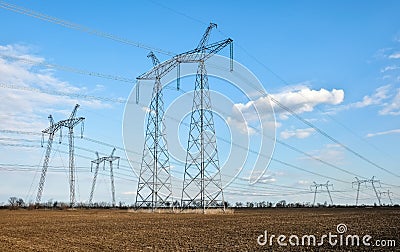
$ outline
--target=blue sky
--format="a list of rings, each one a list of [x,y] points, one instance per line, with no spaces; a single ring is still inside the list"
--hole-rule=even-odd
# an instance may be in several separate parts
[[[164,3],[157,1],[114,1],[105,2],[59,1],[55,2],[15,1],[10,3],[150,46],[175,53],[187,51],[196,46],[209,22],[218,23],[218,29],[212,32],[210,41],[214,42],[230,37],[234,40],[234,56],[236,61],[249,69],[260,81],[266,91],[297,114],[353,150],[397,176],[384,171],[364,161],[276,107],[276,135],[278,139],[308,154],[304,155],[277,143],[275,147],[274,158],[308,171],[337,179],[336,181],[272,161],[267,172],[257,184],[251,186],[244,180],[250,176],[250,170],[245,167],[237,180],[225,189],[227,201],[277,201],[283,199],[290,201],[311,202],[313,196],[309,189],[312,182],[324,183],[328,180],[334,184],[333,202],[343,204],[354,204],[356,191],[351,186],[354,176],[316,161],[316,157],[332,165],[364,177],[376,176],[382,183],[381,191],[391,190],[396,204],[400,201],[398,147],[400,128],[400,34],[399,1],[323,1],[273,1],[242,3],[202,1],[201,5],[180,1]],[[127,100],[133,88],[133,84],[89,76],[14,60],[4,56],[23,57],[42,62],[134,79],[152,67],[147,50],[37,19],[1,8],[0,15],[3,25],[0,38],[0,96],[3,101],[0,105],[1,152],[0,203],[14,195],[32,201],[36,193],[44,148],[40,148],[40,135],[8,133],[4,130],[14,130],[40,133],[48,124],[47,117],[50,112],[57,121],[66,118],[77,101],[82,106],[77,114],[86,117],[84,137],[123,147],[122,126],[125,104],[114,101],[118,99]],[[67,135],[65,130],[62,145],[55,145],[50,167],[42,200],[68,200],[67,167]],[[112,147],[76,138],[78,175],[78,201],[88,200],[91,179],[90,158],[95,159],[94,150],[106,154],[111,152]],[[137,179],[131,169],[136,163],[129,164],[123,151],[117,150],[116,155],[123,157],[116,181],[117,201],[134,203]],[[246,110],[246,104],[263,104],[263,99],[246,100],[241,93],[216,78],[210,78],[211,89],[231,99],[244,115],[251,117],[252,110]],[[94,201],[111,201],[108,170],[104,170],[95,192]],[[216,120],[218,136],[229,139],[228,124],[232,127],[231,131],[240,130],[240,124],[224,123],[233,113]],[[371,187],[362,187],[361,203],[372,204],[375,198]],[[166,106],[170,105],[180,94],[166,89]],[[219,142],[222,163],[228,154],[229,145]],[[192,90],[194,78],[186,77],[183,86],[184,91]],[[178,134],[183,147],[188,130],[182,127]],[[76,94],[115,99],[110,102],[103,99],[84,99]],[[257,134],[251,136],[251,149],[258,149]],[[317,195],[317,201],[322,202],[329,199],[325,193]],[[172,56],[156,53],[161,62]],[[143,143],[134,143],[135,150],[141,152]],[[27,88],[36,88],[46,92],[27,92]],[[139,113],[132,116],[133,122],[144,115]],[[219,54],[229,56],[229,49],[224,49]],[[146,91],[144,87],[142,103],[146,103]],[[143,126],[143,120],[138,120],[137,129]],[[177,176],[182,168],[174,167]],[[60,97],[56,92],[69,93]],[[133,161],[140,162],[139,154]],[[255,162],[250,154],[249,163]]]

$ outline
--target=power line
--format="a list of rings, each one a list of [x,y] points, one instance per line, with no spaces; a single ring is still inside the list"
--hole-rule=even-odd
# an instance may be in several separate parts
[[[95,96],[76,93],[72,93],[56,91],[47,89],[39,89],[35,88],[16,85],[12,85],[0,83],[0,88],[4,88],[17,90],[34,92],[39,93],[43,93],[53,95],[61,96],[65,96],[73,98],[89,100],[97,100],[107,102],[122,103],[120,104],[132,103],[133,105],[133,102],[128,102],[127,100],[119,98],[112,98]]]
[[[252,83],[247,81],[246,84],[248,85],[258,92],[264,97],[268,98],[274,103],[281,108],[289,113],[295,118],[303,123],[307,125],[323,136],[327,138],[331,141],[337,144],[346,150],[375,167],[397,177],[400,177],[400,176],[385,168],[372,161],[363,155],[344,144],[321,129],[312,123],[301,116],[293,110],[288,107],[284,105],[276,99],[274,97],[263,90],[257,87]]]
[[[327,133],[312,123],[308,121],[296,113],[291,109],[285,106],[270,95],[266,95],[276,104],[280,107],[289,112],[293,116],[305,124],[309,126],[315,130],[319,133],[348,151],[375,167],[380,169],[394,176],[399,177],[400,177],[400,175],[398,175],[377,164],[364,156],[358,152],[352,149]]]
[[[350,183],[350,182],[339,179],[308,170],[295,165],[291,164],[288,163],[275,158],[272,158],[272,162],[273,161],[286,166],[292,168],[311,174],[321,177],[333,180],[344,183]],[[265,156],[263,157],[269,158],[269,156],[263,154],[253,150],[247,148],[236,143],[231,143],[232,144],[239,147],[244,148],[249,151],[258,155]],[[105,145],[109,147],[113,147],[115,145],[113,145],[103,142],[85,137],[84,138],[84,139],[92,142]],[[231,142],[227,140],[218,136],[217,137],[218,139],[224,141],[228,143],[229,143]],[[167,115],[165,116],[171,119],[176,120],[178,120],[174,118]],[[117,149],[124,150],[126,150],[125,149],[121,147],[117,147]],[[15,131],[7,131],[6,129],[6,132],[13,133],[15,133]],[[133,152],[136,154],[140,155],[140,153],[138,152]],[[188,125],[182,122],[181,123],[183,124],[187,126],[189,126]],[[80,147],[76,147],[81,149],[83,149]],[[128,152],[133,150],[127,150]],[[288,146],[290,145],[284,144]],[[331,165],[335,167],[337,166]],[[295,147],[292,148],[296,149]],[[86,150],[89,151],[91,150]],[[361,177],[363,176],[358,176]]]
[[[17,56],[13,56],[0,53],[0,55],[2,58],[14,60],[34,65],[38,65],[43,66],[49,68],[70,72],[78,74],[91,76],[96,77],[113,80],[126,83],[135,84],[136,80],[120,76],[107,74],[102,73],[98,72],[89,71],[72,67],[68,66],[63,66],[61,65],[48,63],[43,61],[33,60],[25,57]]]
[[[108,33],[97,30],[75,23],[74,23],[58,18],[41,13],[25,8],[2,1],[0,1],[0,8],[8,10],[28,16],[45,21],[59,25],[64,27],[83,32],[108,39],[128,45],[140,48],[151,51],[154,51],[163,54],[172,56],[175,55],[173,52],[167,51],[151,46],[135,41],[124,38]]]
[[[303,154],[320,162],[347,173],[353,175],[363,177],[345,170],[339,167],[322,160],[306,153],[300,150],[293,146],[287,144],[277,139],[277,142],[293,150]],[[332,179],[341,182],[345,182],[342,180],[338,180],[334,178],[306,170],[297,166],[291,165],[285,162],[275,159],[272,159],[277,162],[285,165],[289,167],[304,171],[305,172],[320,176],[326,178]],[[4,85],[0,84],[0,87],[10,88],[23,90],[37,92],[46,92],[42,90],[31,88],[15,86],[8,85]],[[47,93],[64,95],[71,96],[85,97],[86,95],[61,93],[61,92],[48,91]],[[121,103],[121,100],[114,100],[109,98],[101,97],[96,97],[96,99],[105,100],[112,100]],[[260,153],[244,147],[247,150],[256,154],[261,155],[265,157],[269,157]],[[85,138],[90,141],[99,143],[99,141],[92,139]],[[249,125],[251,127],[255,130],[262,134],[258,129]],[[217,139],[225,141],[226,140],[218,136],[217,135]],[[243,147],[236,143],[231,143],[236,146]],[[93,96],[88,96],[85,98],[93,98]],[[15,146],[17,145],[7,144],[10,146]],[[166,116],[172,119],[176,119],[169,116]],[[112,147],[112,145],[108,144],[109,147]],[[119,149],[124,150],[123,148],[119,147]],[[9,131],[7,132],[13,133],[13,131]],[[18,145],[19,147],[23,147],[22,145]],[[180,122],[184,125],[186,123]],[[26,145],[25,147],[31,147]],[[230,143],[230,141],[227,142]]]
[[[230,188],[237,188],[242,189],[244,185],[245,186],[250,186],[248,185],[236,182],[232,182],[232,184],[237,185],[236,187],[231,185],[227,186]],[[252,189],[248,189],[251,190],[258,189],[258,191],[263,190],[269,190],[264,186],[259,186],[251,185]],[[293,168],[301,170],[306,172],[310,172],[306,170],[296,166],[288,164],[278,160],[278,162],[282,163],[280,164],[288,165]],[[77,146],[75,146],[76,149],[85,151],[93,153],[94,151],[89,149]],[[272,184],[269,186],[276,186],[286,188],[299,189],[301,188],[297,188],[281,185]],[[337,179],[322,175],[317,173],[311,172],[312,174],[316,175],[335,180],[337,180]],[[91,158],[83,155],[75,154],[77,156],[86,159],[91,160]],[[92,141],[102,145],[104,142],[99,141],[95,140],[97,141]],[[132,168],[129,166],[120,165],[120,167],[124,167],[130,169]],[[63,151],[59,150],[59,152],[68,154],[68,152]],[[131,160],[124,159],[120,159],[125,161],[132,162]],[[248,181],[247,180],[240,178],[237,179],[244,181]],[[174,171],[180,174],[183,174],[183,172]],[[89,139],[87,138],[83,137],[85,138],[82,139],[87,140]],[[41,147],[39,146],[30,146],[33,147]],[[105,143],[107,147],[109,144]],[[140,163],[138,162],[132,161],[135,163]],[[62,144],[66,146],[68,145],[66,144]],[[234,178],[236,177],[232,176],[230,177]],[[128,171],[133,171],[131,170],[125,170]],[[20,145],[16,145],[14,146],[18,146]],[[338,180],[339,182],[342,180]]]
[[[261,130],[251,125],[246,126],[250,128],[261,135],[275,141],[283,146],[308,157],[323,164],[343,172],[353,176],[356,176],[363,177],[359,175],[339,167],[338,166],[331,163],[325,161],[319,158],[309,154],[295,147],[284,142],[283,141],[273,137],[265,135]],[[254,151],[241,145],[236,143],[231,143],[231,144],[249,151],[258,155],[260,155],[264,157],[269,158],[269,157],[260,153],[256,151]],[[218,139],[228,143],[230,143],[231,142],[223,138],[217,136]],[[223,112],[218,112],[221,114],[225,116],[230,116]],[[179,90],[183,93],[185,93],[186,92],[182,89]],[[179,122],[181,121],[175,120],[182,124],[186,124],[183,122]],[[168,116],[167,115],[170,119],[173,117]]]
[[[335,138],[331,136],[321,129],[315,125],[305,119],[299,115],[289,108],[284,105],[262,90],[258,90],[264,97],[267,96],[272,101],[280,107],[288,112],[293,116],[299,120],[312,128],[322,135],[326,137],[330,140],[339,145],[348,151],[375,167],[397,177],[400,177],[400,175],[396,174],[372,161],[353,149],[342,143]],[[249,56],[255,61],[281,81],[287,86],[289,86],[289,83],[279,75],[273,71],[256,57],[249,53],[246,49],[242,47],[235,41],[235,45],[241,49]],[[204,24],[202,20],[192,17],[184,13],[182,13],[171,8],[156,2],[152,1],[154,4],[158,4],[160,6],[178,14],[187,18]],[[326,115],[331,119],[340,125],[358,138],[362,138],[353,131],[342,123],[337,120],[329,115]],[[226,37],[227,35],[220,30],[217,30]],[[370,145],[372,144],[363,139],[362,140]],[[308,100],[308,98],[301,94],[301,95]],[[318,107],[317,109],[322,112]]]
[[[275,195],[271,194],[272,190],[265,187],[260,187],[260,188],[254,196],[283,196],[290,195],[288,194],[290,193],[285,194],[282,194],[281,191],[282,190],[276,191],[278,193]],[[235,190],[236,194],[240,188],[241,189],[243,189],[243,184],[237,183],[233,183],[239,185],[237,186],[229,186],[229,188],[233,189],[238,188],[238,190]],[[86,151],[92,152],[94,151],[85,148],[77,147],[77,149],[85,150]],[[78,156],[89,160],[92,159],[86,156],[78,155],[77,155]],[[269,186],[287,187],[289,186],[275,185],[277,184],[272,184]],[[249,191],[242,190],[243,194],[249,194]],[[262,191],[267,190],[267,193],[260,193],[260,189]],[[105,142],[97,141],[96,142],[100,144]],[[248,190],[254,190],[254,186],[253,184],[251,189]],[[297,193],[291,193],[290,194],[295,195],[300,193],[295,192]],[[347,192],[345,191],[337,191],[339,192]],[[66,153],[68,152],[64,152],[62,153]],[[332,191],[335,192],[337,192],[336,191]],[[63,151],[58,151],[61,152]]]
[[[88,33],[131,45],[141,48],[158,52],[163,54],[170,55],[174,55],[173,53],[169,52],[142,44],[141,43],[128,40],[118,37],[114,35],[102,32],[57,18],[53,17],[37,12],[1,1],[0,3],[0,7],[11,11],[19,13],[53,23],[69,28],[82,31]],[[287,107],[282,107],[283,105],[270,96],[271,100],[279,106],[284,109],[290,113],[295,117],[304,123],[305,123],[332,141],[338,144],[345,149],[360,158],[374,166],[380,169],[397,177],[400,177],[400,176],[390,171],[379,165],[357,152],[347,146],[343,144],[300,116],[292,110],[287,110]],[[245,49],[239,46],[243,50],[257,62],[265,68],[272,73],[279,79],[288,85],[288,84],[285,80],[275,73],[264,64],[245,50]],[[104,78],[115,78],[113,77],[97,73],[89,72],[83,72],[86,74]],[[203,23],[201,20],[195,19],[185,14],[186,17]],[[80,98],[94,98],[96,97],[90,96],[80,96]],[[68,69],[71,71],[81,72],[80,70],[74,69]],[[63,67],[54,65],[53,67],[63,68]],[[181,15],[183,14],[176,11],[174,11]],[[336,121],[332,116],[331,118]],[[171,8],[167,8],[173,11]],[[343,124],[340,125],[344,126]]]

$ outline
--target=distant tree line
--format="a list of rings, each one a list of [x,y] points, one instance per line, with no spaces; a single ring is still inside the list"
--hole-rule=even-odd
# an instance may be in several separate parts
[[[249,201],[244,203],[242,202],[237,202],[233,205],[228,202],[224,202],[226,208],[248,209],[259,208],[323,208],[334,207],[338,208],[349,207],[356,207],[353,205],[330,205],[326,202],[322,203],[324,204],[318,203],[314,206],[309,202],[300,203],[300,202],[289,203],[285,200],[281,200],[275,203],[267,201],[251,202]],[[69,203],[62,202],[50,200],[48,202],[37,204],[31,203],[26,203],[22,198],[14,197],[10,197],[7,204],[2,203],[0,206],[0,209],[9,209],[13,210],[20,209],[57,209],[61,210],[65,209],[70,208]],[[135,205],[129,205],[124,202],[120,201],[117,206],[113,207],[110,202],[96,202],[92,204],[82,203],[78,203],[74,205],[74,208],[89,209],[109,209],[113,208],[124,209],[135,208]],[[176,208],[180,208],[180,202],[176,200],[171,204],[166,205],[165,208],[173,207]],[[196,204],[189,208],[197,208],[201,207],[200,201]],[[220,204],[213,205],[213,207],[223,207],[222,203]],[[146,208],[151,208],[151,204],[142,207]],[[366,207],[371,205],[361,205],[357,207]],[[390,207],[399,207],[399,204]],[[378,207],[378,205],[374,203],[374,207]],[[387,207],[390,205],[381,205]]]

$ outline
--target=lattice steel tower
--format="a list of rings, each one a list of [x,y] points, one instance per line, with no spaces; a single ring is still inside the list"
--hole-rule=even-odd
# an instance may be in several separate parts
[[[222,189],[219,171],[218,155],[216,151],[215,132],[211,110],[211,104],[209,92],[207,76],[204,62],[218,52],[230,44],[230,67],[232,72],[233,66],[233,40],[229,38],[207,45],[210,32],[217,25],[212,23],[208,27],[197,47],[192,50],[178,54],[166,61],[159,63],[154,54],[150,53],[149,57],[152,57],[154,67],[149,71],[137,77],[137,80],[154,80],[156,83],[154,87],[151,112],[149,116],[146,132],[146,141],[142,164],[141,173],[148,175],[140,175],[137,198],[137,207],[143,206],[146,202],[150,208],[155,202],[151,200],[153,184],[152,179],[154,173],[152,169],[154,166],[152,159],[157,160],[157,155],[151,154],[157,145],[153,143],[155,137],[160,135],[155,133],[159,128],[155,127],[157,120],[155,115],[160,115],[159,118],[162,118],[160,112],[155,113],[157,107],[158,109],[162,103],[155,107],[156,101],[161,99],[155,99],[156,95],[162,98],[161,85],[161,78],[167,74],[175,68],[177,69],[177,89],[179,89],[180,81],[180,64],[191,63],[199,63],[196,79],[196,87],[193,108],[199,108],[195,111],[193,111],[192,118],[197,118],[196,114],[201,113],[198,119],[192,120],[190,135],[195,139],[204,139],[197,142],[199,143],[198,151],[203,153],[198,159],[188,158],[190,165],[186,162],[185,169],[185,180],[186,188],[182,195],[181,204],[184,203],[186,207],[201,206],[205,209],[206,207],[215,206],[222,204],[223,200],[219,200],[219,196],[222,196]],[[195,191],[204,192],[198,194],[204,196],[199,199],[196,195],[192,195],[190,190],[195,183],[197,178],[191,177],[197,171],[192,169],[197,167],[203,182],[201,187],[195,187]],[[136,86],[136,100],[138,103],[139,97],[139,81]],[[213,185],[216,185],[216,197],[212,197]],[[144,187],[151,191],[139,194],[139,189],[144,191]],[[216,177],[211,175],[213,171],[213,166],[217,172]],[[195,151],[192,146],[189,151]],[[200,206],[197,201],[203,202]],[[160,122],[156,125],[160,126]],[[211,129],[211,133],[207,132]],[[188,180],[193,180],[192,183]],[[189,139],[190,142],[194,140]]]
[[[184,177],[181,204],[182,209],[193,207],[197,208],[201,207],[204,213],[206,208],[213,207],[224,207],[224,201],[217,146],[212,108],[206,69],[204,60],[200,60],[198,66],[196,77],[191,117]],[[208,41],[212,28],[216,27],[216,24],[211,23],[202,38],[197,48],[200,55],[207,53],[204,49]]]
[[[357,189],[356,204],[357,207],[359,199],[360,185],[363,184],[364,184],[366,187],[368,183],[372,183],[371,184],[376,196],[380,206],[381,204],[381,200],[376,189],[375,184],[375,183],[379,183],[380,188],[381,187],[380,180],[376,180],[375,177],[374,175],[371,179],[365,179],[361,180],[356,177],[354,178],[357,180],[352,182],[352,186],[357,185]]]
[[[81,138],[83,133],[83,122],[85,118],[81,117],[75,117],[80,104],[76,104],[69,118],[55,123],[51,115],[49,117],[50,123],[49,127],[42,131],[42,134],[49,134],[49,138],[47,143],[47,147],[44,160],[41,176],[39,184],[38,191],[36,199],[36,204],[40,203],[43,191],[45,179],[48,167],[54,136],[60,130],[60,143],[61,141],[61,137],[62,127],[68,128],[69,142],[69,173],[70,195],[70,206],[73,207],[75,203],[75,172],[74,149],[74,133],[73,129],[80,123],[82,122],[81,126]]]
[[[325,187],[330,199],[331,203],[332,206],[333,204],[333,202],[329,188],[330,186],[333,190],[333,184],[329,184],[329,181],[328,181],[324,184],[318,184],[315,182],[312,183],[314,184],[310,186],[310,189],[315,192],[314,193],[313,206],[315,205],[317,190],[319,188],[323,189]],[[313,189],[314,187],[314,191]]]
[[[115,147],[112,151],[110,156],[99,157],[99,155],[97,151],[96,153],[97,159],[91,161],[91,172],[93,169],[93,164],[95,164],[96,165],[92,184],[91,191],[89,199],[89,205],[92,206],[92,201],[96,182],[100,163],[103,163],[103,171],[105,168],[105,163],[109,161],[110,173],[111,188],[112,196],[112,205],[114,208],[116,204],[115,195],[114,175],[113,170],[113,162],[117,160],[118,160],[117,166],[117,170],[119,167],[119,163],[120,157],[114,155],[116,149]]]
[[[164,109],[163,95],[160,74],[157,70],[153,91],[152,98],[149,109],[147,124],[143,154],[136,197],[136,208],[145,207],[149,207],[153,210],[159,207],[167,207],[172,206],[172,194],[169,157],[167,143],[165,136]],[[155,67],[160,63],[154,53],[150,52],[148,57],[152,59],[153,65]]]

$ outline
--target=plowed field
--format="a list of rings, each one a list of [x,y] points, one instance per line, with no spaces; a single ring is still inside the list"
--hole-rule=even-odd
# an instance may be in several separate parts
[[[117,210],[12,210],[0,210],[0,251],[273,251],[400,251],[400,209],[371,208],[367,209],[277,209],[255,210],[237,210],[232,214],[224,214],[168,213],[156,214]],[[338,236],[337,225],[343,223],[348,227],[344,235],[360,235],[360,247],[348,245],[336,245],[330,245],[327,237],[322,245],[301,246],[301,239],[302,235],[315,235],[319,244],[322,235],[331,233]],[[275,235],[272,241],[272,246],[267,242],[263,247],[257,243],[257,239],[260,235],[264,235],[266,230],[269,235]],[[289,235],[295,235],[300,237],[300,245],[296,246],[289,245]],[[280,246],[275,238],[285,234],[287,246]],[[371,235],[370,246],[363,245],[361,240],[364,235]],[[375,245],[375,240],[384,240],[386,247],[379,247]],[[387,246],[387,240],[395,240],[396,246]],[[264,241],[264,237],[260,237],[260,242]],[[292,236],[291,241],[297,242]]]

